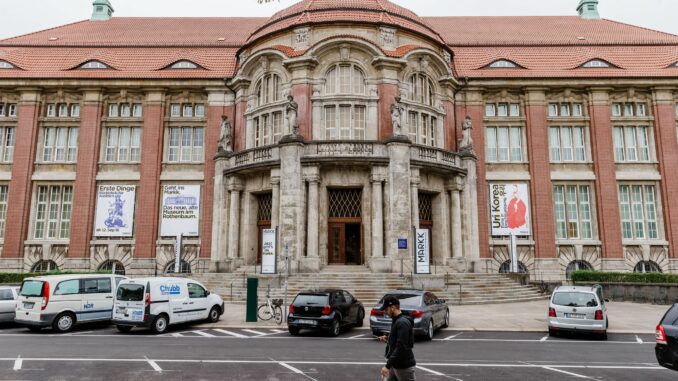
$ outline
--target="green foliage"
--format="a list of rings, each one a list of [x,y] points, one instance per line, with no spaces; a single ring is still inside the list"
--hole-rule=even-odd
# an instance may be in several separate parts
[[[80,274],[109,274],[109,271],[104,272],[98,271],[93,273],[83,272],[60,272],[38,273],[0,273],[0,284],[20,284],[26,278],[39,276],[52,275],[57,275]]]
[[[572,281],[576,283],[579,282],[592,283],[642,283],[655,284],[659,283],[670,284],[678,284],[678,274],[652,273],[626,273],[610,272],[588,271],[576,271],[572,273]]]

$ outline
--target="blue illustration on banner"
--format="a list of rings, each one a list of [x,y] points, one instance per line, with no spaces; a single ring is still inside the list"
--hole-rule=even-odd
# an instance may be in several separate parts
[[[127,227],[124,221],[124,217],[123,210],[125,202],[122,198],[120,194],[116,194],[113,202],[109,202],[108,218],[103,222],[107,228],[123,228]]]

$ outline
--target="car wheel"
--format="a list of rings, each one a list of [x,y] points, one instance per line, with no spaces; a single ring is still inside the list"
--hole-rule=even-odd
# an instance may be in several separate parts
[[[290,335],[294,336],[298,336],[300,332],[300,330],[299,328],[290,326],[289,328],[288,326],[288,330],[290,334]]]
[[[606,341],[607,339],[608,341],[608,336],[607,332],[605,332],[599,335],[600,340]]]
[[[432,318],[429,322],[425,337],[428,341],[432,340],[434,336],[434,326]]]
[[[450,323],[449,309],[446,313],[444,320],[444,322],[441,328],[448,328]]]
[[[160,315],[155,318],[151,325],[151,329],[153,333],[158,334],[164,333],[167,329],[168,325],[168,320],[167,316],[163,314],[164,315]]]
[[[65,333],[71,331],[76,322],[75,316],[71,313],[67,312],[61,314],[56,317],[52,325],[54,330],[59,333]]]
[[[550,337],[556,337],[558,333],[556,330],[552,329],[549,328],[549,329],[548,333]]]
[[[332,323],[330,330],[330,334],[332,337],[336,337],[340,334],[341,330],[341,327],[339,319],[335,318]]]
[[[118,330],[119,331],[123,333],[128,333],[134,328],[131,326],[117,325],[116,327]]]
[[[363,309],[360,309],[358,313],[356,322],[355,326],[357,327],[361,327],[364,325],[364,321],[365,313]]]
[[[219,307],[215,306],[210,310],[207,321],[208,320],[209,323],[215,323],[219,321],[220,317],[220,311]]]

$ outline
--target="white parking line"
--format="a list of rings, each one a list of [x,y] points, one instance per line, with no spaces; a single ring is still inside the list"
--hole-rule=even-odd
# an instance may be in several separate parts
[[[288,332],[283,330],[277,329],[271,329],[270,331],[274,332],[275,333],[281,333]]]
[[[18,371],[21,370],[23,362],[23,361],[20,356],[18,356],[14,363],[13,369],[14,371]]]
[[[299,374],[309,379],[309,380],[316,381],[315,379],[307,375],[302,371],[296,368],[291,366],[288,364],[284,362],[278,362],[278,364],[288,369],[297,374]]]
[[[356,339],[364,336],[367,334],[361,334],[359,335],[358,335],[346,338],[347,339]]]
[[[265,333],[253,330],[247,329],[242,329],[242,331],[254,334],[258,336],[263,336],[267,334]]]
[[[432,374],[438,376],[445,376],[445,374],[441,373],[431,369],[426,368],[422,366],[417,365],[416,368]]]
[[[575,373],[570,372],[559,369],[548,367],[541,367],[544,369],[560,373],[569,375],[573,377],[580,378],[588,379],[592,379],[592,378],[582,375]]]
[[[448,337],[442,340],[450,340],[455,338],[463,334],[464,333],[459,333]]]
[[[183,337],[183,334],[181,333],[172,333],[171,336],[174,337]]]
[[[147,358],[146,359],[146,360],[151,367],[157,372],[160,373],[162,372],[162,368],[154,361]]]
[[[215,331],[228,335],[239,338],[247,338],[248,336],[225,330],[221,329],[212,329]]]
[[[643,344],[643,340],[639,337],[636,335],[635,337],[637,342],[640,344]]]
[[[206,332],[200,331],[194,331],[192,332],[201,336],[208,337],[217,337],[214,335],[210,334]]]
[[[548,335],[543,337],[540,339],[540,342],[544,342],[548,340],[549,336]]]

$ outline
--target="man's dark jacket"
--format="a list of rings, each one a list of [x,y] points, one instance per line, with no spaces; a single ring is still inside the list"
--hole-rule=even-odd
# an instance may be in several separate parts
[[[412,367],[416,365],[416,361],[412,349],[414,345],[414,333],[413,331],[414,323],[411,317],[402,314],[393,319],[385,353],[387,360],[386,368],[404,369]]]

